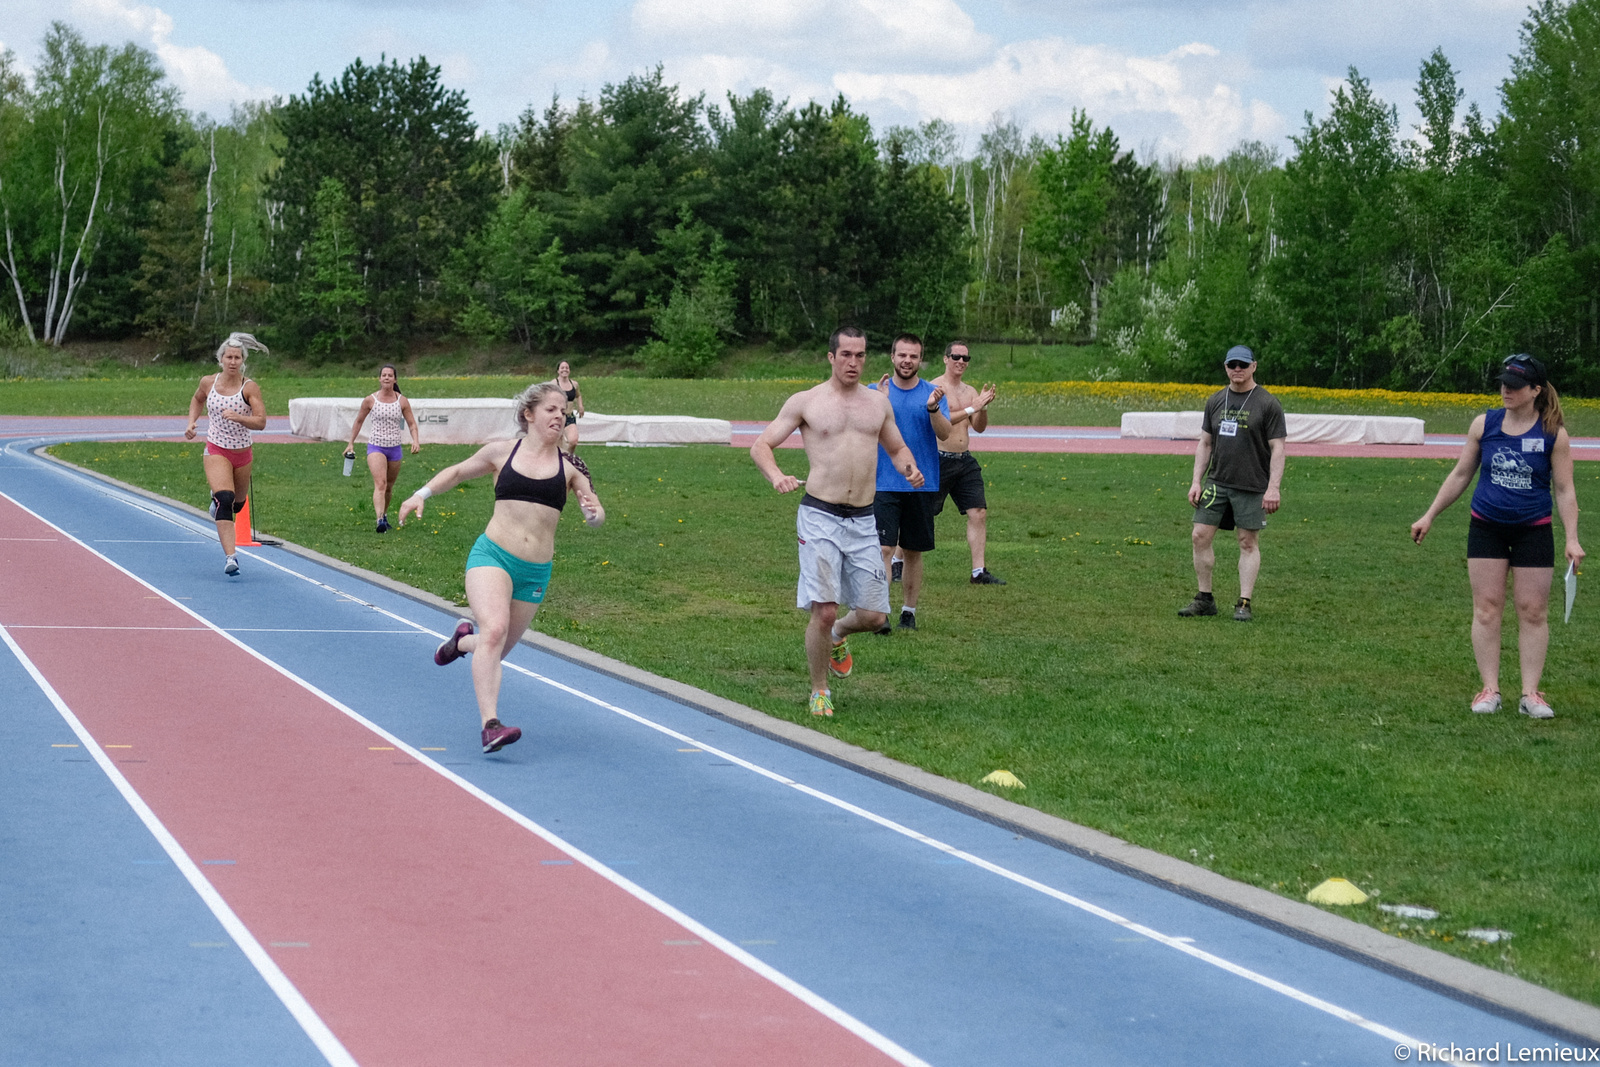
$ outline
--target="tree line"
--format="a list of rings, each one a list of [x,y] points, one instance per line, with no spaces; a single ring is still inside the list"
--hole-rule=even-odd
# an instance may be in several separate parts
[[[1354,68],[1320,120],[1308,113],[1286,159],[1262,144],[1243,143],[1221,160],[1139,160],[1084,112],[1049,139],[997,118],[968,153],[948,122],[878,130],[844,99],[794,105],[760,89],[715,104],[668,83],[658,67],[569,103],[557,97],[489,134],[425,59],[361,61],[289,98],[239,107],[224,121],[189,114],[151,53],[91,44],[64,22],[50,27],[30,78],[9,52],[0,56],[0,282],[0,330],[12,344],[148,335],[173,354],[202,352],[242,325],[311,360],[402,347],[417,337],[456,337],[538,351],[624,349],[658,375],[704,374],[731,344],[814,345],[845,320],[879,334],[1046,339],[1102,345],[1109,374],[1176,380],[1213,379],[1217,352],[1244,341],[1272,363],[1274,380],[1331,386],[1482,389],[1504,354],[1531,349],[1578,392],[1600,390],[1600,165],[1600,0],[1539,0],[1528,12],[1494,118],[1467,107],[1448,58],[1437,49],[1419,65],[1414,131]]]

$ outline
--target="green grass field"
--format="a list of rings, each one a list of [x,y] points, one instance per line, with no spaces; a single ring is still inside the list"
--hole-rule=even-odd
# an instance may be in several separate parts
[[[1328,875],[1348,876],[1376,899],[1340,913],[1600,1004],[1600,780],[1600,659],[1600,600],[1582,591],[1571,626],[1554,623],[1545,685],[1559,716],[1552,722],[1469,714],[1465,705],[1478,686],[1469,646],[1464,504],[1447,512],[1424,548],[1406,536],[1450,465],[1446,460],[1290,460],[1282,510],[1263,535],[1264,565],[1253,624],[1175,617],[1192,592],[1186,457],[990,454],[990,567],[1011,583],[1002,588],[969,586],[962,522],[952,509],[939,519],[940,550],[930,555],[917,634],[853,638],[856,673],[836,687],[837,718],[821,722],[804,713],[803,615],[795,610],[794,498],[773,493],[738,449],[586,449],[611,520],[597,532],[566,515],[540,630],[970,784],[1003,767],[1027,783],[1012,799],[1296,898]],[[258,445],[257,526],[451,599],[462,596],[461,562],[492,508],[487,481],[431,500],[426,521],[380,537],[372,533],[367,480],[339,476],[338,446]],[[78,444],[55,449],[62,457],[200,506],[207,498],[195,444]],[[401,493],[470,450],[435,446],[405,464]],[[1375,902],[1426,904],[1444,913],[1438,921],[1403,931]],[[1219,540],[1218,597],[1233,599],[1235,549]],[[1492,946],[1461,939],[1458,931],[1479,925],[1511,929],[1514,939]],[[1579,499],[1600,495],[1600,464],[1578,465]],[[1508,629],[1503,688],[1517,691],[1514,623]],[[781,462],[802,475],[803,454],[783,452]]]

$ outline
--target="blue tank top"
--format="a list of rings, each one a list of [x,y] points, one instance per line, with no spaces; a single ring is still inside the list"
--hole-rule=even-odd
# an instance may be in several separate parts
[[[1556,437],[1545,432],[1541,419],[1522,435],[1510,436],[1503,431],[1505,408],[1487,410],[1480,447],[1480,474],[1471,503],[1472,513],[1493,522],[1510,525],[1531,525],[1552,516],[1551,478],[1551,456]]]
[[[939,474],[938,439],[933,430],[926,404],[935,387],[921,378],[911,389],[901,389],[891,382],[884,391],[890,400],[897,426],[925,480],[921,490],[914,490],[906,478],[896,467],[880,443],[879,447],[876,486],[877,491],[922,491],[931,492],[939,490]],[[938,410],[948,416],[948,398],[940,397]],[[869,388],[878,388],[874,382]]]

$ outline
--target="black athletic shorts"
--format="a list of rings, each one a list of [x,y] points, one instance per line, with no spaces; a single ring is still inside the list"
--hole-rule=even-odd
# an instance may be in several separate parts
[[[940,486],[935,514],[942,513],[946,496],[954,500],[961,514],[965,515],[970,509],[986,509],[982,468],[970,452],[955,453],[940,451]]]
[[[939,495],[937,491],[926,492],[910,491],[878,491],[875,498],[874,507],[880,546],[899,546],[910,551],[925,552],[934,550],[934,518]]]
[[[1501,524],[1474,516],[1470,520],[1468,538],[1468,558],[1507,559],[1512,567],[1531,568],[1553,568],[1555,557],[1552,524],[1548,522],[1530,525]]]

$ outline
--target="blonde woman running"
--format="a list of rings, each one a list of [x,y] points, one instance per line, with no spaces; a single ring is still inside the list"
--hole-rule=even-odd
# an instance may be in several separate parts
[[[490,443],[466,460],[441,471],[400,506],[399,521],[402,526],[410,515],[422,516],[426,500],[463,482],[494,474],[494,514],[466,560],[465,590],[478,629],[468,620],[459,621],[453,635],[436,649],[434,662],[443,666],[469,653],[486,652],[485,656],[472,655],[472,676],[482,724],[482,752],[492,753],[520,739],[521,729],[504,725],[496,716],[504,659],[529,626],[548,590],[557,524],[570,492],[576,493],[587,525],[598,528],[606,517],[584,465],[561,452],[566,402],[561,388],[550,381],[531,386],[517,397],[515,414],[523,435],[514,440]]]
[[[250,486],[253,456],[251,432],[265,429],[267,416],[258,384],[244,375],[247,350],[269,351],[249,333],[233,332],[218,348],[216,358],[221,371],[203,377],[189,404],[189,421],[184,436],[189,440],[196,438],[196,426],[202,411],[209,417],[202,465],[213,497],[210,509],[225,556],[224,574],[237,575],[235,515],[244,508]]]
[[[371,419],[366,460],[373,479],[373,502],[377,533],[386,533],[390,528],[387,513],[402,464],[402,423],[410,429],[412,455],[420,452],[419,428],[408,399],[400,393],[395,365],[385,363],[380,370],[380,390],[363,399],[349,436],[346,454],[353,453],[356,439],[370,415]]]

